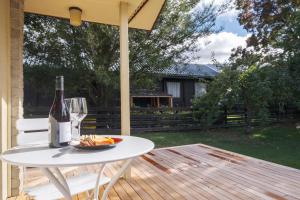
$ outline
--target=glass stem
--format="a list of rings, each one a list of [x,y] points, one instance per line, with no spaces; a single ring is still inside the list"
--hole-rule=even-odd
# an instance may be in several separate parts
[[[78,124],[78,134],[80,139],[80,137],[81,133],[80,135],[81,129],[81,121],[79,121]]]

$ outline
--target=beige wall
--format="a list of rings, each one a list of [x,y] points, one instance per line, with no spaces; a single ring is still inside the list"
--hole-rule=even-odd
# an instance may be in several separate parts
[[[24,21],[23,4],[23,0],[1,0],[0,4],[0,77],[0,132],[1,152],[5,151],[6,149],[16,145],[16,135],[17,133],[15,123],[17,119],[23,116],[23,37],[23,25]],[[18,168],[9,166],[1,162],[1,199],[5,199],[7,197],[17,195],[19,192],[20,181],[19,180],[19,172]]]
[[[11,0],[10,10],[11,34],[10,32],[11,38],[11,83],[11,145],[12,147],[16,146],[16,137],[17,133],[16,126],[16,120],[23,117],[23,42],[24,10],[24,0]],[[18,167],[12,167],[11,172],[11,192],[12,196],[19,195],[20,179],[20,175]]]

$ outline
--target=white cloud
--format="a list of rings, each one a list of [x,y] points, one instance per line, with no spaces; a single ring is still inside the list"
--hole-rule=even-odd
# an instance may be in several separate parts
[[[216,28],[222,28],[223,31],[218,33],[212,34],[204,38],[200,38],[196,43],[197,51],[189,54],[184,54],[191,58],[191,63],[208,64],[212,63],[212,54],[218,62],[223,63],[227,61],[231,54],[231,50],[239,46],[246,47],[246,40],[248,37],[247,33],[239,24],[237,20],[238,12],[235,8],[234,1],[228,0],[203,0],[195,7],[195,11],[200,11],[203,6],[213,3],[217,7],[225,4],[228,6],[226,11],[218,16],[216,20]]]
[[[204,38],[200,38],[197,42],[197,51],[188,56],[192,57],[191,63],[207,64],[212,63],[212,54],[214,54],[214,56],[217,61],[222,63],[226,61],[230,57],[231,51],[232,49],[237,47],[240,46],[245,47],[246,45],[246,38],[249,36],[239,36],[236,34],[228,32],[222,32],[214,34],[213,34]]]

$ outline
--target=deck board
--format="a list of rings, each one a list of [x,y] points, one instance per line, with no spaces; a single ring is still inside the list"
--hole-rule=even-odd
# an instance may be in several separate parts
[[[111,191],[108,196],[110,200],[125,200],[129,199],[138,200],[170,200],[174,199],[187,200],[209,200],[213,199],[228,200],[242,199],[257,200],[275,200],[300,199],[300,170],[249,157],[201,144],[190,145],[167,148],[156,149],[149,153],[135,160],[132,165],[132,178],[127,180],[123,179],[119,180]],[[29,169],[27,178],[26,185],[31,186],[48,182],[36,169]],[[98,166],[90,166],[68,169],[64,169],[66,176],[72,176],[81,172],[79,171],[98,171]],[[108,176],[114,174],[119,166],[119,162],[108,166],[104,172]],[[86,199],[87,195],[86,193],[75,195],[73,199],[80,200]],[[104,191],[102,186],[100,191]]]

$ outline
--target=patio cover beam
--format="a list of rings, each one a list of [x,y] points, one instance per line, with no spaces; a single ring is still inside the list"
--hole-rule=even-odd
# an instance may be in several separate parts
[[[145,30],[152,30],[156,20],[164,4],[165,0],[26,0],[24,6],[25,13],[26,12],[44,15],[62,18],[69,19],[70,15],[69,11],[69,7],[79,7],[82,11],[82,20],[85,21],[98,23],[111,25],[120,26],[119,14],[120,2],[126,2],[127,4],[128,24],[130,28],[133,28]]]

